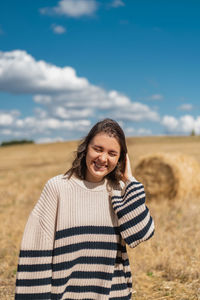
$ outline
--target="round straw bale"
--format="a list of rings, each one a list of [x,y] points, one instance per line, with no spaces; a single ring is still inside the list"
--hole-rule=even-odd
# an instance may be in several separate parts
[[[190,194],[195,195],[200,195],[200,166],[198,162],[192,157],[183,154],[177,153],[167,154],[169,153],[154,153],[141,157],[136,166],[134,171],[134,175],[136,179],[140,181],[144,184],[146,195],[148,199],[153,199],[157,200],[165,198],[170,200],[173,199],[178,199],[188,197]]]

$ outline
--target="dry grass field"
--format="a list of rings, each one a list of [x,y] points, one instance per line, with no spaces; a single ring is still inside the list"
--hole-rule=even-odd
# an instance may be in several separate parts
[[[174,201],[167,201],[161,194],[159,199],[146,202],[155,220],[156,231],[153,238],[133,249],[127,247],[133,276],[133,284],[134,288],[133,299],[138,300],[172,299],[181,300],[191,300],[200,299],[200,197],[187,197]],[[13,300],[16,269],[21,238],[28,215],[36,202],[46,181],[51,177],[64,172],[70,165],[77,143],[72,141],[67,143],[60,143],[37,145],[29,145],[0,148],[0,226],[1,230],[0,241],[0,300]],[[200,161],[200,137],[150,137],[146,138],[129,138],[127,142],[133,171],[139,158],[143,155],[159,151],[169,153],[179,152],[190,155]]]

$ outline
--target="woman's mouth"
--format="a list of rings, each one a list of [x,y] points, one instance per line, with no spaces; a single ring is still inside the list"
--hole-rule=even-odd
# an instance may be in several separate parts
[[[96,170],[101,171],[103,171],[107,169],[107,165],[103,165],[99,164],[96,162],[94,162],[94,166]]]

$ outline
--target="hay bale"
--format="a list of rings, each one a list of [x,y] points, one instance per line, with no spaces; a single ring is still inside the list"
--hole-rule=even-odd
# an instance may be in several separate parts
[[[137,164],[134,171],[134,175],[138,181],[141,181],[144,185],[146,191],[147,199],[153,199],[157,200],[165,198],[170,200],[175,199],[185,198],[192,194],[196,196],[200,194],[200,166],[198,162],[192,157],[183,154],[177,153],[170,154],[166,153],[155,153],[153,154],[147,155],[141,158]]]

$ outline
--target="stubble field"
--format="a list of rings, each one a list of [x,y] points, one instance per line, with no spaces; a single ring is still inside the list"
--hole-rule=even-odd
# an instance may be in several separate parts
[[[176,201],[163,199],[162,193],[157,201],[150,200],[147,204],[155,221],[156,230],[154,237],[150,240],[141,244],[133,249],[127,247],[132,271],[134,292],[132,298],[136,300],[174,299],[179,300],[200,300],[200,197],[185,197]],[[73,152],[76,148],[77,142],[68,142],[39,145],[29,145],[0,148],[0,226],[1,230],[0,241],[0,300],[14,299],[14,292],[15,278],[20,244],[24,228],[29,214],[37,200],[46,181],[50,178],[58,174],[64,173],[69,167],[73,157]],[[177,152],[192,155],[200,164],[200,137],[150,137],[148,138],[131,138],[127,139],[128,146],[133,172],[139,158],[143,155],[157,151],[171,153]]]

